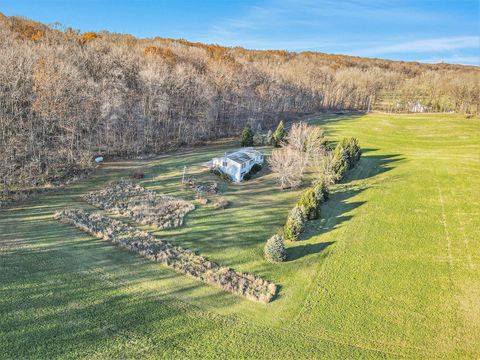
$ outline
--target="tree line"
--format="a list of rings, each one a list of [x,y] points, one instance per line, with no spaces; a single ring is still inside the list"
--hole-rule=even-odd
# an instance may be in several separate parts
[[[139,39],[132,36],[102,32],[83,33],[57,24],[48,26],[18,17],[6,17],[0,13],[0,182],[5,193],[18,187],[35,186],[66,177],[77,170],[91,167],[94,155],[113,156],[130,156],[159,152],[212,139],[239,134],[247,122],[267,128],[272,127],[280,118],[291,119],[296,116],[325,109],[409,111],[420,102],[428,111],[451,111],[475,114],[479,112],[479,68],[443,64],[431,65],[352,57],[309,52],[257,51],[203,44],[165,38]]]

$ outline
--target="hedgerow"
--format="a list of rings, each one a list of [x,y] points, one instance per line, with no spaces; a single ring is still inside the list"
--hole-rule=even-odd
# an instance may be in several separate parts
[[[68,209],[55,213],[54,217],[60,221],[74,225],[81,230],[98,238],[108,240],[118,245],[153,261],[161,263],[176,270],[192,276],[206,283],[214,285],[226,291],[243,296],[248,299],[266,303],[270,302],[277,292],[276,285],[252,274],[241,273],[219,265],[191,251],[158,239],[144,231],[140,231],[126,224],[99,213],[90,213],[82,210]]]
[[[334,150],[333,162],[333,170],[339,180],[344,177],[348,169],[352,169],[355,165],[360,159],[361,155],[361,150],[358,139],[352,137],[350,138],[343,138],[337,145]]]
[[[319,219],[321,206],[329,197],[328,180],[333,179],[330,183],[340,180],[345,174],[347,170],[353,168],[360,158],[361,154],[361,149],[357,138],[343,138],[337,145],[333,151],[333,156],[327,154],[333,163],[327,167],[329,174],[324,174],[302,193],[296,205],[291,211],[288,216],[281,235],[275,235],[266,242],[265,249],[265,257],[270,261],[267,257],[267,248],[269,253],[277,251],[283,246],[283,239],[293,241],[297,240],[304,229],[305,224],[305,220]],[[333,170],[334,174],[330,174]]]
[[[315,191],[313,187],[305,189],[296,205],[301,209],[306,219],[311,220],[319,218],[319,209],[317,205],[317,199]]]

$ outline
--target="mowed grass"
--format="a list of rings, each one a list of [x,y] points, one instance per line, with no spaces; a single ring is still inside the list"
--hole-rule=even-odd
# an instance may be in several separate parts
[[[53,220],[51,213],[64,207],[92,208],[78,198],[82,193],[103,186],[107,181],[126,175],[134,168],[143,168],[147,173],[142,185],[163,193],[193,200],[193,192],[180,187],[183,166],[201,178],[216,179],[202,172],[198,164],[233,147],[232,143],[218,143],[149,161],[127,161],[104,164],[92,178],[18,207],[0,211],[0,358],[124,358],[129,357],[162,358],[385,358],[479,358],[480,351],[480,122],[455,115],[397,115],[380,113],[361,116],[320,116],[312,121],[325,129],[330,139],[337,140],[344,136],[358,136],[365,152],[358,166],[339,184],[332,189],[331,199],[322,206],[322,219],[310,223],[301,241],[288,244],[289,262],[272,266],[262,259],[264,241],[276,231],[297,199],[300,191],[279,192],[268,172],[242,185],[222,184],[223,196],[232,203],[226,210],[215,210],[206,205],[198,205],[180,229],[154,232],[159,238],[196,250],[215,261],[241,271],[253,272],[280,285],[279,298],[267,305],[258,304],[208,286]]]

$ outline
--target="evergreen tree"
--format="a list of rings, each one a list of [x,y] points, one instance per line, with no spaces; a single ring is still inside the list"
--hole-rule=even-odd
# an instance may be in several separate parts
[[[271,129],[269,129],[266,136],[265,143],[267,145],[272,145],[273,138],[273,134]]]
[[[241,139],[241,146],[243,147],[252,146],[253,144],[253,132],[250,124],[248,123],[247,123],[244,128],[242,132]]]
[[[317,203],[317,207],[320,207],[322,203],[328,199],[329,195],[329,191],[326,179],[322,176],[314,183],[313,188],[315,192],[316,196]]]
[[[295,206],[291,211],[287,219],[287,221],[284,227],[284,236],[286,240],[294,241],[298,240],[299,235],[303,232],[305,222],[305,218],[303,213],[299,207]]]
[[[273,146],[278,147],[282,144],[280,143],[285,140],[287,135],[287,132],[284,125],[283,120],[281,120],[276,129],[273,135],[272,144]]]
[[[340,180],[345,176],[346,172],[349,168],[348,155],[345,150],[341,143],[338,143],[333,153],[333,170],[335,174],[337,179]]]
[[[262,129],[260,124],[258,124],[257,129],[253,137],[253,141],[254,145],[259,146],[263,145],[264,140],[263,139],[262,133]]]
[[[275,263],[276,262],[281,262],[286,260],[286,252],[284,244],[284,240],[281,235],[275,234],[269,239],[267,241],[264,248],[264,256],[267,261]]]
[[[301,196],[300,200],[298,201],[297,205],[302,211],[305,217],[309,220],[317,219],[320,215],[320,209],[318,204],[318,200],[315,188],[312,187],[305,190]]]

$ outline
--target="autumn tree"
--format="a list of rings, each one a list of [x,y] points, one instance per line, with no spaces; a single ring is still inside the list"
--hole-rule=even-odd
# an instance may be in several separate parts
[[[47,25],[21,18],[0,15],[0,175],[3,191],[47,184],[89,168],[95,155],[132,156],[160,152],[224,137],[239,137],[246,122],[258,124],[267,129],[279,125],[273,135],[271,131],[266,136],[266,143],[278,146],[287,141],[285,125],[278,119],[326,110],[382,110],[396,112],[425,108],[431,111],[450,111],[474,115],[480,112],[480,72],[478,68],[445,64],[420,64],[308,52],[262,51],[209,45],[174,39],[138,39],[130,35],[107,33],[82,33],[75,29]],[[302,160],[290,149],[275,152],[271,157],[287,157],[286,165],[278,165],[281,173],[290,166],[294,175],[278,175],[284,187],[297,186],[306,163],[331,170],[337,167],[341,174],[344,148],[323,163],[322,129],[315,127],[307,133],[300,128],[287,138],[297,150],[302,149]],[[291,158],[297,158],[293,167]]]

